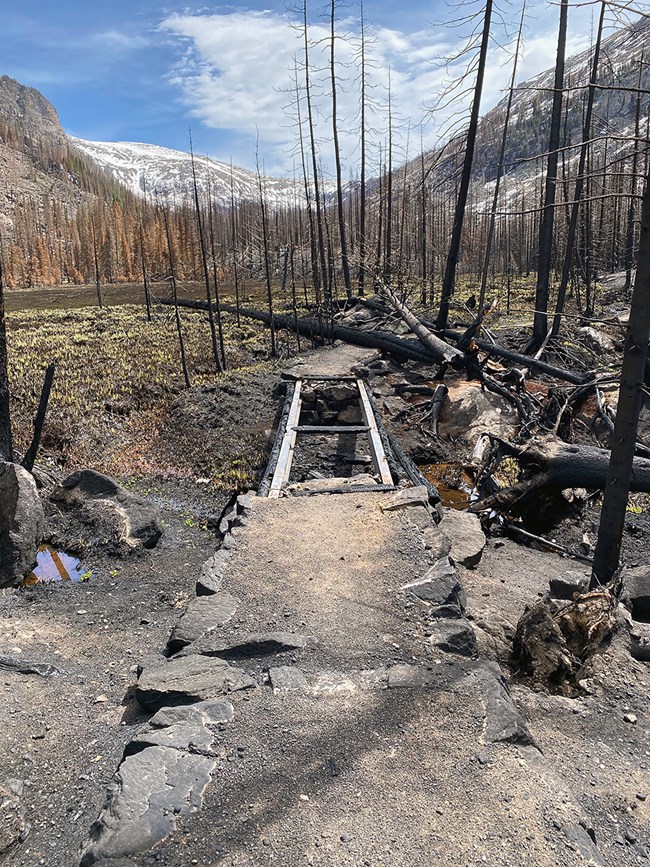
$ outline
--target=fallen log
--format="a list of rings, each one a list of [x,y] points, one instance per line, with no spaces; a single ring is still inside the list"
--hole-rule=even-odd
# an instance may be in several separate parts
[[[459,350],[447,343],[431,331],[398,297],[388,286],[382,285],[381,293],[398,313],[428,351],[437,361],[461,368],[466,366],[465,354]]]
[[[529,356],[508,349],[473,336],[473,340],[482,351],[505,360],[513,362],[523,367],[533,369],[558,379],[578,385],[582,385],[591,381],[594,377],[594,373],[576,373]],[[378,312],[389,313],[389,308],[374,299],[357,298],[356,301]],[[467,331],[463,332],[447,329],[442,336],[455,342],[460,343],[467,338]],[[418,320],[424,326],[432,332],[435,328],[435,322],[423,317]]]
[[[558,379],[578,385],[584,384],[595,378],[593,373],[576,373],[555,366],[529,356],[524,355],[474,337],[475,342],[482,351],[492,355],[541,372]],[[455,341],[461,341],[465,333],[445,329],[444,336]]]
[[[591,446],[576,446],[551,437],[534,437],[522,446],[491,436],[491,440],[498,445],[503,454],[517,458],[522,469],[530,475],[530,470],[535,474],[526,481],[522,481],[510,488],[505,488],[487,499],[474,504],[473,509],[480,511],[495,505],[505,509],[544,486],[552,486],[562,490],[566,488],[582,488],[601,489],[605,487],[610,457],[609,451]],[[629,490],[650,493],[650,458],[634,458]]]
[[[402,359],[408,359],[430,364],[432,356],[421,347],[419,341],[407,338],[403,339],[389,333],[379,331],[365,332],[358,329],[339,325],[326,320],[296,319],[291,315],[273,314],[274,327],[296,332],[310,338],[318,338],[322,337],[334,340],[339,339],[352,344],[381,350]],[[224,304],[220,304],[222,311],[233,313],[270,325],[271,315],[266,312]],[[207,310],[207,301],[185,300],[178,299],[178,306],[196,310]],[[157,299],[156,303],[167,305],[174,304],[168,299]]]

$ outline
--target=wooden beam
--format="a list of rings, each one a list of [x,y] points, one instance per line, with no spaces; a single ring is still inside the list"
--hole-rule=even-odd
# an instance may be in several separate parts
[[[359,392],[359,402],[364,420],[369,429],[368,434],[375,471],[380,475],[382,484],[387,485],[392,485],[393,480],[376,422],[374,412],[369,400],[364,381],[361,379],[357,379],[357,385]]]
[[[289,480],[296,439],[296,430],[300,414],[302,381],[297,379],[287,421],[287,428],[283,438],[278,460],[269,491],[268,498],[279,498],[283,485]]]
[[[367,484],[365,485],[350,485],[327,489],[302,489],[295,491],[291,491],[291,496],[313,496],[325,494],[336,494],[376,492],[385,492],[398,490],[396,486],[384,484]]]
[[[260,497],[267,497],[269,492],[271,483],[277,464],[281,447],[287,428],[287,423],[296,386],[295,380],[287,384],[285,399],[281,415],[279,421],[273,445],[265,471],[258,489],[257,495]]]
[[[370,427],[366,425],[340,425],[330,426],[308,425],[300,425],[295,428],[296,432],[303,434],[321,434],[338,435],[367,433],[370,431]]]

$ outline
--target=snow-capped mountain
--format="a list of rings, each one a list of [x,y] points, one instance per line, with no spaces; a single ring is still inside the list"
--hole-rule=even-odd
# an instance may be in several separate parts
[[[191,155],[188,153],[146,143],[118,142],[94,142],[70,137],[71,144],[89,157],[111,177],[141,197],[145,192],[153,200],[157,195],[166,201],[178,203],[193,195]],[[216,204],[227,206],[231,203],[231,187],[236,201],[259,201],[259,187],[257,175],[245,169],[195,154],[194,158],[199,194],[206,195],[209,186],[212,199]],[[263,176],[262,183],[267,203],[270,207],[291,205],[300,200],[300,187],[292,180]]]

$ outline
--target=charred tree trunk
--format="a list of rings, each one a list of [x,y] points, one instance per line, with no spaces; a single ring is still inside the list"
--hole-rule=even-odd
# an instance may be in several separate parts
[[[437,321],[437,330],[444,330],[447,325],[450,302],[454,291],[457,267],[473,162],[483,84],[488,50],[493,0],[486,0],[482,35],[473,100],[460,185],[455,211],[451,238],[444,275],[440,305]]]
[[[564,308],[566,293],[573,263],[575,242],[579,211],[585,179],[585,172],[591,132],[593,109],[604,20],[606,3],[602,2],[593,57],[592,66],[579,160],[578,171],[568,228],[565,254],[554,319],[552,327],[552,335],[556,336],[559,330],[560,318]],[[587,263],[587,273],[589,267]]]
[[[537,348],[545,338],[548,329],[547,316],[549,300],[552,247],[558,164],[562,109],[566,39],[568,8],[568,0],[561,0],[553,101],[546,176],[544,202],[539,234],[538,262],[533,333],[530,349]]]
[[[43,386],[34,424],[34,432],[32,441],[23,459],[22,464],[25,469],[31,473],[36,459],[40,442],[50,396],[55,374],[55,364],[53,361],[46,370]]]
[[[627,331],[615,427],[597,543],[594,558],[592,585],[610,582],[619,567],[620,551],[628,498],[630,490],[650,490],[650,461],[634,457],[639,417],[650,333],[650,175],[647,176],[644,195],[637,270]],[[638,487],[640,461],[647,465],[647,487]]]
[[[179,342],[182,370],[186,387],[190,388],[190,381],[186,358],[185,347],[179,310],[179,306],[176,277],[175,260],[169,222],[169,218],[167,207],[163,207],[163,214],[168,253],[170,272],[170,279],[172,291],[172,300],[175,311],[175,320]]]

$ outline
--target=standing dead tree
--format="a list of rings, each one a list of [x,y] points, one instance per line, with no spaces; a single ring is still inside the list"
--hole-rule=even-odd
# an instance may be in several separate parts
[[[484,12],[483,25],[470,119],[466,137],[465,151],[459,189],[453,221],[452,233],[444,273],[439,313],[437,319],[438,330],[444,330],[447,326],[450,302],[454,291],[459,255],[473,162],[479,116],[490,34],[493,0],[487,0]]]
[[[568,0],[561,0],[560,15],[554,83],[553,99],[542,217],[540,222],[537,279],[536,285],[535,308],[532,339],[528,349],[533,350],[540,346],[546,335],[548,328],[547,316],[549,299],[552,247],[561,128],[568,4]]]
[[[650,335],[650,173],[646,178],[642,213],[637,270],[626,337],[619,395],[610,460],[593,566],[592,587],[610,582],[619,568],[620,551],[633,469],[640,459],[635,458],[636,439]]]

